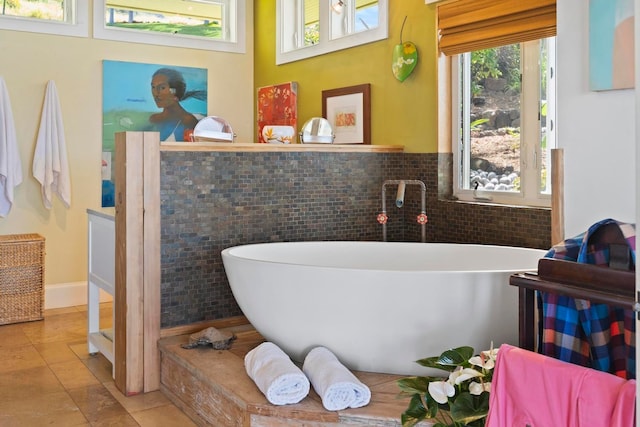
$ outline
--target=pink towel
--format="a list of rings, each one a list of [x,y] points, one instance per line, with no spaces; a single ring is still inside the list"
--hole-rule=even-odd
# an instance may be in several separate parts
[[[550,426],[579,427],[605,426],[610,427],[633,427],[635,423],[635,380],[626,380],[611,374],[572,364],[506,344],[500,346],[493,378],[486,427],[546,427]]]

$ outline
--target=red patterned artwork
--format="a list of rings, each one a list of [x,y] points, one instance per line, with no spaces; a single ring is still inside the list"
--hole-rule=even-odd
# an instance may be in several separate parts
[[[264,126],[282,125],[291,126],[297,131],[297,82],[288,82],[286,83],[258,88],[257,105],[257,113],[258,117],[257,122],[258,126],[257,133],[257,142],[262,143],[266,143],[262,133]]]

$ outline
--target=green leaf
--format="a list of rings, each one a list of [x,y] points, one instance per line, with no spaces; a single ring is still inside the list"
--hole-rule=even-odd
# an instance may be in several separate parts
[[[427,377],[408,377],[397,380],[397,385],[403,392],[413,394],[422,394],[426,393],[428,389],[428,385],[431,379]]]
[[[407,409],[402,413],[401,417],[402,427],[412,427],[419,422],[427,417],[427,411],[419,394],[415,394],[412,398]]]
[[[454,368],[458,366],[464,365],[468,365],[468,360],[473,357],[474,349],[468,346],[464,346],[453,349],[448,350],[442,353],[438,359],[437,364],[443,366],[454,366]]]
[[[427,408],[428,413],[426,417],[431,419],[436,417],[438,413],[439,407],[445,410],[449,409],[448,403],[441,404],[434,400],[428,392],[425,396],[425,401]]]
[[[440,356],[435,357],[431,357],[422,359],[415,361],[420,365],[429,368],[433,368],[448,372],[452,372],[455,368],[455,366],[449,366],[440,364]],[[442,376],[445,376],[444,372]]]
[[[471,130],[474,130],[478,128],[482,124],[489,122],[489,119],[487,118],[479,118],[481,119],[477,119],[471,122],[469,126]]]
[[[474,349],[469,346],[464,346],[444,351],[440,356],[421,359],[415,362],[425,367],[438,369],[451,372],[459,366],[469,367],[468,361],[474,354]]]
[[[421,420],[413,418],[410,416],[403,413],[401,416],[401,423],[402,427],[412,427],[416,425],[417,423],[421,421]]]
[[[450,411],[452,418],[457,422],[467,424],[476,420],[486,417],[489,405],[489,393],[484,392],[479,396],[472,396],[469,392],[464,392],[457,396],[456,400],[451,404]]]
[[[425,358],[417,360],[416,363],[420,364],[421,366],[430,367],[434,367],[438,366],[436,364],[439,358],[440,357],[427,357],[429,358]]]

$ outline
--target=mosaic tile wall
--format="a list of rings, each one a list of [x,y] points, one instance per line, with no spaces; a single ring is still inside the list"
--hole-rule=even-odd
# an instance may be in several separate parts
[[[429,219],[427,230],[427,242],[471,243],[527,247],[545,249],[551,247],[551,213],[550,209],[503,206],[478,203],[465,203],[451,200],[452,186],[452,154],[404,154],[404,176],[410,179],[422,179],[428,187],[427,196],[427,211]],[[412,222],[407,221],[407,240],[411,240],[415,234],[417,225],[411,229]]]
[[[394,177],[402,168],[402,156],[397,154],[356,153],[246,152],[163,152],[161,157],[162,297],[161,326],[166,327],[241,314],[230,291],[220,256],[221,249],[238,244],[295,240],[380,240],[382,231],[375,218],[380,208],[380,186],[385,177]],[[402,222],[398,220],[394,225],[402,233]]]
[[[163,328],[242,314],[230,292],[219,251],[230,246],[249,243],[304,240],[382,240],[382,228],[375,220],[381,209],[381,184],[388,179],[420,179],[427,185],[427,242],[481,243],[546,248],[550,246],[550,211],[542,209],[524,209],[467,204],[440,200],[450,189],[450,155],[386,153],[234,152],[161,152],[161,198],[162,254],[161,324]],[[388,216],[387,241],[420,241],[420,227],[414,220],[420,209],[420,187],[408,186],[403,209],[394,207],[396,187],[388,186],[386,200]]]

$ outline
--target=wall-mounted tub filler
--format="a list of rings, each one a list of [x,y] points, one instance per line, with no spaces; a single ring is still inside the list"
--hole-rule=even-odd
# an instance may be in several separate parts
[[[382,189],[382,212],[377,215],[377,220],[383,227],[383,241],[386,242],[387,238],[386,226],[388,218],[386,211],[386,185],[397,185],[396,199],[395,203],[398,208],[402,208],[404,205],[404,200],[406,185],[419,185],[421,188],[421,213],[416,218],[417,223],[421,225],[421,239],[422,243],[426,243],[426,225],[427,221],[426,208],[426,186],[421,180],[387,180],[383,182]]]

